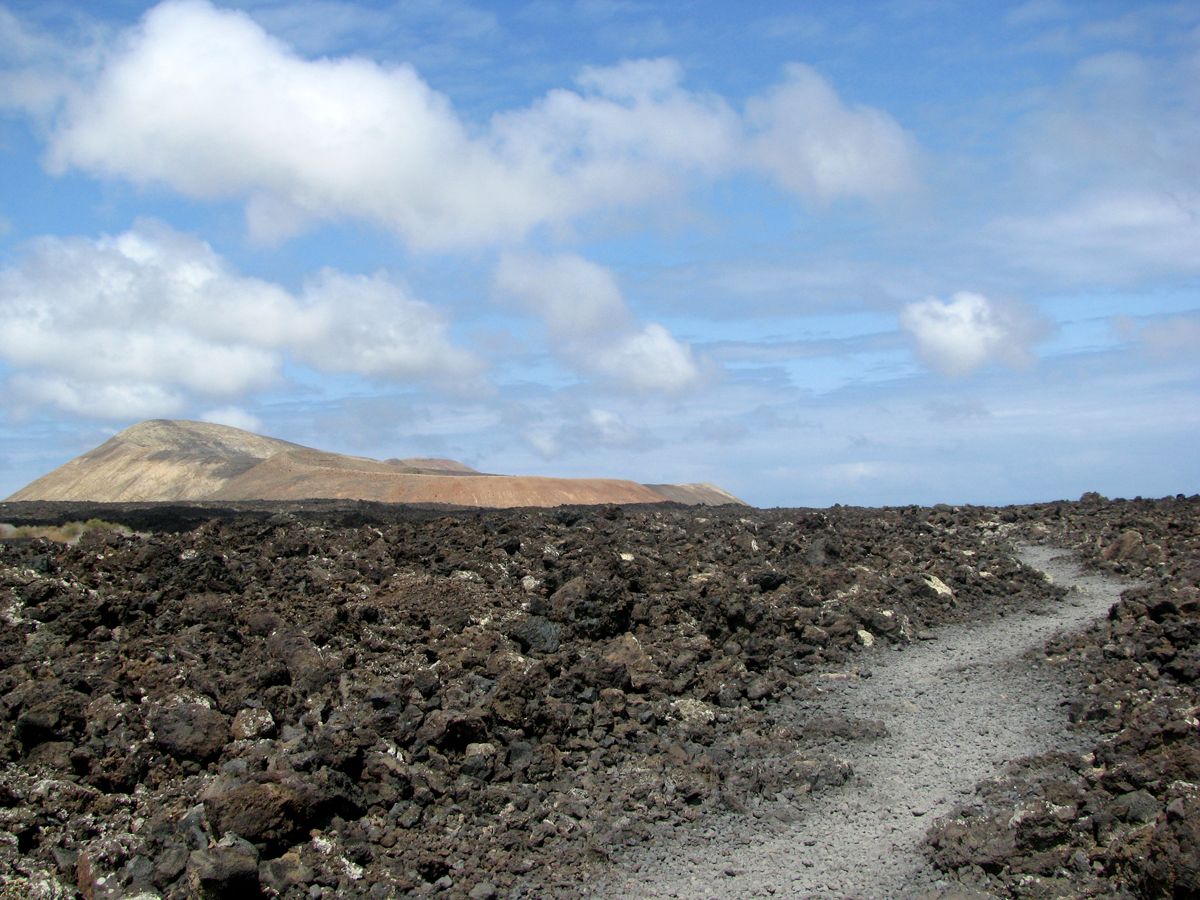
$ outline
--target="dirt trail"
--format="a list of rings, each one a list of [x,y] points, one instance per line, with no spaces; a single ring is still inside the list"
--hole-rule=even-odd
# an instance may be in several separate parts
[[[1071,590],[1063,602],[971,627],[957,626],[938,630],[936,638],[901,652],[877,651],[865,664],[821,680],[821,691],[794,708],[798,722],[815,715],[837,714],[884,721],[888,736],[841,745],[833,751],[850,762],[856,775],[845,787],[829,791],[804,806],[794,824],[783,824],[787,810],[760,808],[745,816],[729,816],[688,826],[616,862],[614,873],[591,895],[603,897],[917,897],[936,894],[943,884],[925,862],[920,847],[928,826],[970,796],[975,783],[996,771],[1006,761],[1055,748],[1081,748],[1081,735],[1070,733],[1063,709],[1067,689],[1050,669],[1021,657],[1057,632],[1076,629],[1105,614],[1127,585],[1112,578],[1083,573],[1061,550],[1024,546],[1019,558]]]

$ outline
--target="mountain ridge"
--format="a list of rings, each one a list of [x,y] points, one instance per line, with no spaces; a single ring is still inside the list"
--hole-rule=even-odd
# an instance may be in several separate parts
[[[380,460],[325,451],[228,426],[202,422],[156,419],[138,423],[13,493],[7,501],[52,501],[139,502],[337,499],[403,503],[437,503],[494,508],[541,506],[679,502],[691,505],[745,504],[728,492],[709,484],[648,485],[617,478],[565,478],[485,474],[454,460],[423,457]]]

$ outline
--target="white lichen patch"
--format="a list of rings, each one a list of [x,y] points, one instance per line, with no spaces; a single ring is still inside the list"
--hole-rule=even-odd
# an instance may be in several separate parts
[[[685,697],[671,702],[671,708],[672,714],[682,721],[692,723],[705,723],[712,722],[715,718],[715,712],[711,706],[695,698]]]

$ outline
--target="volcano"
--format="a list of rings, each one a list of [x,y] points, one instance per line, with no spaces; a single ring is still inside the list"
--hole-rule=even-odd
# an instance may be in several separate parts
[[[378,460],[323,451],[223,425],[179,420],[149,420],[130,427],[102,444],[36,480],[7,498],[11,501],[164,502],[336,499],[499,508],[678,502],[691,505],[742,504],[734,495],[710,484],[644,484],[613,478],[565,478],[485,474],[453,460],[432,458],[397,458]]]

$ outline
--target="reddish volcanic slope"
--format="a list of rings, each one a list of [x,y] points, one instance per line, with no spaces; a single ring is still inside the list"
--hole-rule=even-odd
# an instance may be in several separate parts
[[[29,484],[8,499],[16,501],[50,501],[61,500],[107,502],[167,501],[349,499],[404,503],[433,503],[500,508],[508,507],[675,502],[714,505],[742,502],[712,485],[643,485],[632,481],[606,478],[557,478],[482,474],[453,460],[423,458],[378,460],[321,451],[222,425],[185,421],[151,420],[130,427],[103,444]]]

